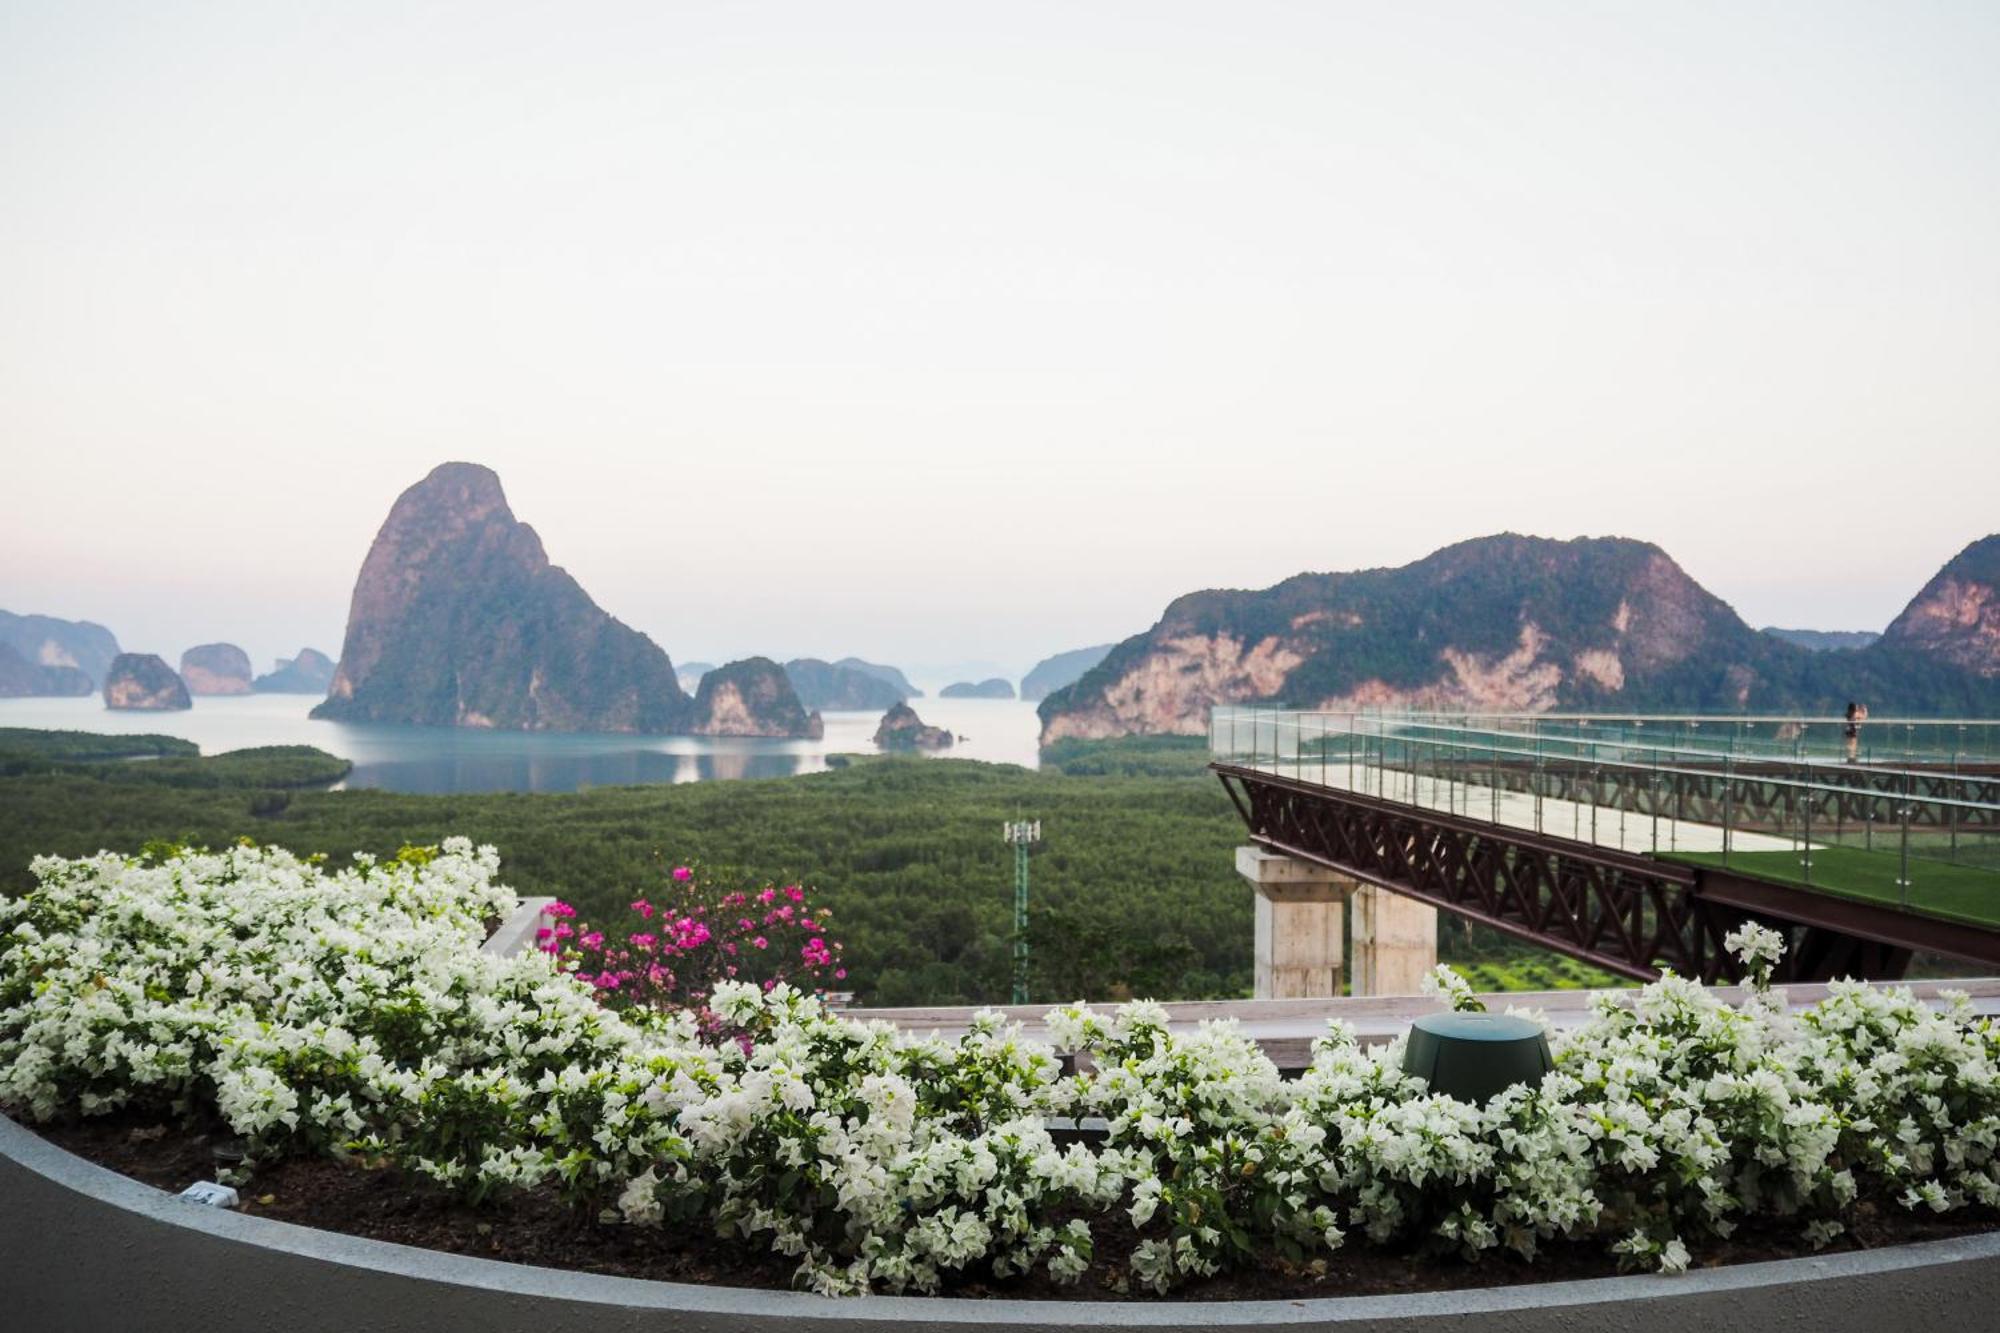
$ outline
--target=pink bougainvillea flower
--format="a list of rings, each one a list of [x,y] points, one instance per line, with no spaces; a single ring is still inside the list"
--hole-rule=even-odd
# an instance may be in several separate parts
[[[554,957],[557,969],[593,986],[601,1002],[612,1008],[640,1007],[690,1010],[703,1031],[719,1038],[728,1026],[705,1007],[715,984],[725,978],[756,982],[766,990],[789,981],[811,991],[838,961],[842,946],[829,935],[828,909],[813,907],[809,891],[797,883],[748,889],[699,882],[688,865],[671,871],[681,896],[670,908],[652,903],[645,895],[632,900],[626,926],[590,923],[568,902],[559,905],[537,935],[538,946]],[[756,951],[758,962],[751,965],[744,949]],[[797,944],[788,944],[790,930],[799,931]]]

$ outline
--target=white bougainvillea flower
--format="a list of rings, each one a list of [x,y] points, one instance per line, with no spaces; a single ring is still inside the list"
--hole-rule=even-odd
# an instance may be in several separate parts
[[[790,1258],[802,1287],[830,1294],[937,1289],[956,1277],[1081,1279],[1114,1240],[1130,1282],[1158,1291],[1263,1257],[1294,1263],[1354,1242],[1419,1247],[1472,1260],[1500,1248],[1531,1259],[1554,1240],[1589,1241],[1635,1265],[1676,1272],[1749,1217],[1786,1219],[1811,1247],[1833,1242],[1860,1205],[1941,1212],[2000,1205],[2000,1032],[1960,996],[1935,1009],[1903,990],[1837,982],[1823,1002],[1793,1015],[1766,986],[1784,948],[1778,933],[1748,922],[1726,939],[1756,983],[1740,1007],[1681,977],[1599,997],[1582,1028],[1550,1035],[1556,1066],[1539,1086],[1510,1088],[1481,1107],[1435,1093],[1400,1069],[1401,1043],[1366,1050],[1337,1022],[1314,1044],[1311,1068],[1289,1082],[1232,1022],[1174,1031],[1158,1004],[1052,1010],[1046,1045],[989,1011],[957,1042],[839,1018],[796,989],[723,982],[710,999],[722,1036],[686,1015],[610,1011],[541,952],[503,959],[480,953],[486,922],[514,910],[493,849],[458,839],[337,869],[269,847],[36,860],[34,891],[0,903],[0,1106],[35,1121],[130,1110],[228,1126],[256,1161],[297,1151],[386,1159],[475,1200],[553,1187],[589,1217],[639,1227],[699,1227]],[[1440,967],[1425,987],[1454,1010],[1483,1007],[1462,976]],[[1051,1121],[1102,1118],[1103,1142],[1056,1144]]]

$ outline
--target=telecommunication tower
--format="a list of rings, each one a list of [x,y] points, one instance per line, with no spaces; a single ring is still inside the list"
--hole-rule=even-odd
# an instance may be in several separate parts
[[[1029,853],[1031,845],[1041,840],[1040,822],[1036,821],[1010,821],[1003,825],[1003,841],[1015,848],[1015,892],[1012,1003],[1017,1005],[1029,1003],[1028,978],[1029,948],[1028,943]]]

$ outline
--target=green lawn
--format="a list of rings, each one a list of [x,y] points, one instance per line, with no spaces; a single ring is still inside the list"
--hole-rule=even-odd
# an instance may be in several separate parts
[[[1733,872],[1760,879],[1805,887],[1832,895],[1885,904],[1944,919],[1991,928],[2000,928],[2000,869],[1914,857],[1908,861],[1911,883],[1907,890],[1897,882],[1904,862],[1896,851],[1843,847],[1818,847],[1812,852],[1810,868],[1803,863],[1799,850],[1728,853],[1726,865]],[[1723,853],[1662,853],[1660,859],[1695,866],[1724,866]]]

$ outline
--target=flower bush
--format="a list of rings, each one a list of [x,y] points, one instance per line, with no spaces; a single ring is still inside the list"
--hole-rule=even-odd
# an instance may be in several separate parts
[[[604,928],[579,919],[573,905],[557,900],[549,909],[555,921],[537,932],[536,947],[557,959],[559,968],[589,982],[608,1007],[693,1010],[713,1030],[709,1001],[718,983],[734,980],[757,981],[766,991],[788,981],[813,992],[847,977],[841,941],[830,938],[830,909],[813,904],[811,891],[800,884],[732,887],[714,883],[690,865],[671,870],[669,895],[659,901],[644,896],[632,902],[621,925]]]
[[[716,980],[708,1004],[744,1040],[707,1038],[691,1013],[598,1004],[598,989],[542,951],[505,959],[479,953],[484,922],[513,908],[493,851],[458,840],[338,870],[270,848],[37,860],[34,892],[0,904],[0,1105],[36,1121],[128,1110],[228,1126],[255,1162],[301,1151],[390,1163],[487,1202],[524,1189],[552,1189],[609,1226],[702,1228],[795,1258],[800,1283],[825,1292],[936,1290],[958,1277],[1040,1273],[1154,1290],[1259,1259],[1307,1265],[1344,1245],[1396,1245],[1473,1259],[1495,1250],[1531,1257],[1552,1241],[1597,1243],[1632,1265],[1672,1270],[1749,1219],[1779,1219],[1815,1246],[1835,1238],[1862,1205],[1942,1212],[2000,1204],[2000,1035],[1961,998],[1934,1010],[1902,989],[1840,983],[1825,1002],[1794,1014],[1766,990],[1774,938],[1753,926],[1731,938],[1759,980],[1741,1006],[1678,977],[1601,998],[1585,1026],[1552,1038],[1556,1066],[1539,1087],[1514,1087],[1482,1107],[1434,1093],[1400,1068],[1400,1043],[1370,1051],[1334,1024],[1302,1078],[1289,1081],[1229,1022],[1174,1033],[1156,1004],[1053,1010],[1044,1045],[989,1012],[954,1042],[841,1019],[792,986]],[[1088,1115],[1108,1122],[1102,1145],[1056,1144],[1049,1121]],[[1439,985],[1447,1004],[1476,1002],[1448,972]],[[1058,1050],[1088,1057],[1067,1073]]]

